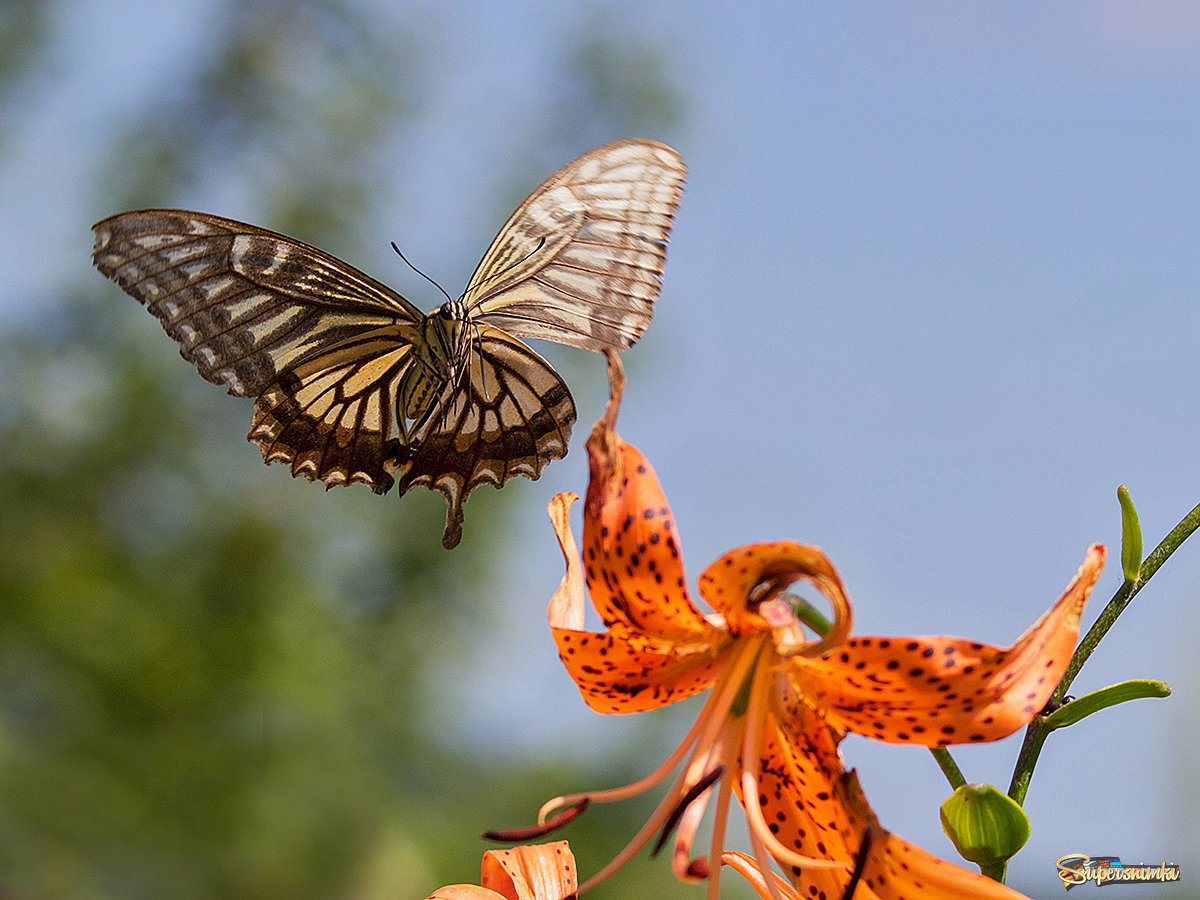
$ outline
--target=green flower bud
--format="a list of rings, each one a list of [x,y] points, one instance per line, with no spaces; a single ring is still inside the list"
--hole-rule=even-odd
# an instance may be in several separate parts
[[[1120,485],[1117,492],[1122,515],[1122,548],[1121,555],[1123,574],[1127,582],[1136,582],[1139,574],[1142,561],[1142,537],[1137,513],[1127,486]]]
[[[940,816],[943,829],[963,857],[983,867],[989,867],[1004,863],[1019,851],[1030,835],[1030,824],[1027,816],[1019,804],[993,786],[983,783],[962,785],[941,805]]]

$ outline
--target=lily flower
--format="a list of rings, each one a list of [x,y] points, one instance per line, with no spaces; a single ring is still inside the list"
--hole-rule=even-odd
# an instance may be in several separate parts
[[[510,849],[487,851],[483,857],[480,885],[452,885],[441,888],[429,896],[428,900],[562,900],[575,897],[577,885],[575,861],[566,840],[543,844],[522,846]]]
[[[539,822],[570,803],[615,801],[644,792],[682,766],[656,811],[624,850],[581,888],[581,892],[611,874],[660,833],[659,848],[675,830],[671,866],[682,881],[708,880],[708,900],[717,898],[727,813],[735,797],[746,813],[755,860],[763,873],[777,862],[804,899],[842,897],[861,870],[856,897],[1021,897],[1001,884],[943,861],[881,829],[837,747],[847,731],[889,742],[932,746],[997,740],[1024,726],[1041,710],[1064,672],[1077,636],[1080,613],[1103,564],[1105,550],[1096,544],[1060,599],[1009,649],[948,637],[851,637],[852,609],[838,572],[818,548],[789,541],[754,544],[732,550],[707,568],[699,579],[699,593],[713,610],[706,614],[695,605],[686,586],[677,529],[656,475],[640,452],[617,436],[614,425],[624,381],[614,357],[610,357],[611,400],[587,443],[590,475],[585,505],[582,560],[567,520],[575,494],[558,494],[548,508],[566,563],[566,573],[548,608],[550,623],[562,660],[590,708],[602,714],[627,714],[653,709],[710,690],[696,721],[679,746],[657,770],[629,786],[556,798],[542,807]],[[797,583],[813,588],[827,600],[833,619],[823,634],[809,627],[806,603],[786,589]],[[710,799],[715,798],[715,815],[709,852],[696,858],[691,848]],[[585,584],[606,630],[585,630]],[[787,895],[765,876],[762,885],[775,900]]]

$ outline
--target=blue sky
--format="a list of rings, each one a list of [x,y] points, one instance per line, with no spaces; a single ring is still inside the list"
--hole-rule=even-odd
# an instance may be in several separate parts
[[[1093,540],[1119,551],[1118,483],[1130,484],[1150,548],[1200,499],[1197,346],[1200,324],[1200,9],[1188,2],[1014,3],[987,7],[954,3],[690,3],[649,1],[603,5],[636,41],[660,48],[687,101],[680,121],[651,136],[676,145],[691,168],[654,324],[625,360],[631,379],[619,430],[654,462],[676,512],[691,576],[731,546],[784,536],[823,546],[843,574],[861,632],[951,633],[1007,645],[1059,595]],[[1068,851],[1183,864],[1185,874],[1200,862],[1195,752],[1200,544],[1186,545],[1142,594],[1075,685],[1080,692],[1133,676],[1165,678],[1176,695],[1111,712],[1051,738],[1029,797],[1034,836],[1012,866],[1015,886],[1056,895],[1053,861]],[[0,178],[0,323],[48,318],[88,273],[89,223],[113,210],[93,209],[95,162],[113,126],[150,98],[169,99],[189,58],[204,52],[205,4],[79,1],[59,23],[60,35],[6,145],[11,162]],[[429,308],[437,303],[393,267],[385,241],[394,237],[455,293],[505,215],[493,166],[537,142],[552,64],[597,4],[526,3],[380,4],[381,27],[421,30],[434,45],[427,115],[405,145],[405,194],[373,259],[355,260]],[[514,682],[553,691],[563,704],[552,720],[527,722],[527,694],[469,681],[455,688],[477,706],[472,719],[504,734],[514,753],[586,743],[632,723],[597,722],[559,670],[540,614],[562,566],[542,508],[553,492],[585,487],[582,442],[536,484],[509,485],[503,496],[522,507],[517,561],[495,600],[515,610],[503,640],[514,652]],[[936,822],[945,783],[926,752],[849,740],[844,745],[885,825],[943,855],[954,854]],[[960,752],[967,778],[1006,784],[1018,742]],[[602,362],[551,349],[546,355],[596,375],[576,387],[582,434],[602,409]],[[198,207],[241,218],[236,182],[187,199]],[[1111,563],[1085,619],[1087,625],[1121,581]]]

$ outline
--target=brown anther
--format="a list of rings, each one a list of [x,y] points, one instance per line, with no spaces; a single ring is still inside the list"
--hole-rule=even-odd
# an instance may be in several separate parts
[[[650,854],[652,857],[658,854],[677,825],[688,807],[706,791],[720,778],[724,771],[724,765],[719,765],[692,786],[682,797],[665,822],[661,833]]]
[[[561,812],[551,817],[544,823],[539,825],[500,831],[487,831],[482,834],[480,838],[501,842],[522,842],[537,839],[569,823],[581,814],[590,803],[590,799],[584,798],[577,803],[568,807]]]
[[[694,878],[702,880],[706,880],[710,877],[711,871],[707,857],[700,857],[690,861],[688,866],[687,873],[688,877]]]

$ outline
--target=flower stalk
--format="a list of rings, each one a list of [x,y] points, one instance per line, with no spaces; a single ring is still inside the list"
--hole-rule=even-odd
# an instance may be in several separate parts
[[[1050,698],[1051,704],[1062,708],[1070,686],[1087,660],[1121,614],[1137,594],[1171,556],[1200,526],[1200,505],[1197,505],[1181,520],[1142,562],[1135,580],[1126,580],[1118,589],[1076,648],[1061,680]],[[1045,717],[1039,716],[1027,727],[1007,794],[1023,806],[1036,764],[1046,739],[1056,726],[1051,726]]]

